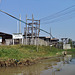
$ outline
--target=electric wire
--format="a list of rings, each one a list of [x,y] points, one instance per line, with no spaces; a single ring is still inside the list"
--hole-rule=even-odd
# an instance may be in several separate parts
[[[61,16],[62,16],[75,11],[75,10],[70,11],[65,13],[62,12],[64,12],[74,7],[75,7],[75,5],[72,6],[67,8],[54,14],[50,16],[45,17],[39,20],[44,20],[42,21],[47,20],[48,20],[60,17]],[[13,18],[17,20],[22,22],[23,23],[29,25],[27,23],[11,15],[6,12],[5,12],[1,10],[0,11]],[[52,36],[53,37],[50,33],[42,29],[39,29],[42,31]],[[56,21],[53,21],[55,20],[51,21],[51,23]],[[50,22],[49,21],[49,23],[50,23]]]
[[[51,20],[53,20],[61,17],[64,16],[68,15],[75,12],[75,10],[74,10],[61,14],[61,16],[57,16],[53,18],[50,18],[43,21],[45,22]],[[42,23],[42,22],[41,21],[41,23]]]
[[[16,17],[9,14],[8,13],[1,10],[0,11],[1,12],[17,20],[20,21],[25,24],[30,25],[25,22],[17,18]],[[48,32],[42,29],[39,29],[42,31],[50,35],[51,35],[52,39],[53,38],[52,34],[51,34]],[[38,29],[38,28],[37,27],[37,29]]]
[[[75,7],[75,5],[71,6],[63,10],[58,12],[54,14],[40,19],[41,21],[51,20],[51,19],[54,19],[73,12],[75,12],[75,8],[74,8]],[[74,8],[74,9],[73,9]]]
[[[68,20],[75,18],[75,14],[74,16],[75,12],[73,15],[69,15],[65,17],[62,17],[55,19],[45,22],[40,23],[42,24],[48,24],[52,23],[65,21]]]

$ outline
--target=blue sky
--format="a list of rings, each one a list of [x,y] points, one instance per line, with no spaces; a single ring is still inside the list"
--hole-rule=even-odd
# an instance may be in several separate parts
[[[7,12],[12,15],[19,18],[19,14],[21,14],[22,20],[25,21],[26,15],[27,13],[29,19],[30,17],[31,19],[33,13],[34,15],[34,19],[38,19],[38,20],[47,16],[51,15],[60,11],[75,4],[75,0],[2,0],[0,4],[0,9]],[[43,29],[49,32],[50,32],[50,28],[51,26],[51,31],[53,36],[60,39],[60,38],[65,37],[70,38],[74,40],[75,40],[75,32],[74,34],[75,30],[75,18],[67,20],[66,20],[59,22],[52,23],[46,24],[42,24],[41,22],[41,29]],[[12,33],[16,33],[17,31],[17,21],[14,19],[8,16],[3,13],[0,12],[0,32]],[[21,30],[23,34],[24,32],[24,25],[22,22],[21,26]],[[40,31],[40,35],[43,36],[49,36],[48,34],[41,32]]]

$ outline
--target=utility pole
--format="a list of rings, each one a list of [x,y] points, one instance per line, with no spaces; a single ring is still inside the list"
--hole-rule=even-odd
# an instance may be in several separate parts
[[[50,51],[51,49],[51,27],[50,29]]]
[[[32,40],[31,41],[33,45],[33,31],[34,33],[33,29],[34,30],[33,26],[34,22],[33,13],[32,16]]]
[[[28,19],[26,16],[26,24],[24,30],[26,38],[27,36],[29,41],[29,46],[30,44],[35,45],[37,46],[37,52],[38,50],[38,46],[39,44],[38,45],[39,41],[38,43],[39,39],[40,26],[40,20],[34,20],[33,13],[32,15],[32,19]],[[28,26],[27,27],[27,25],[28,25]]]
[[[17,34],[18,32],[18,20],[17,22]]]
[[[19,33],[21,33],[21,14],[18,16],[20,17],[19,26]]]
[[[38,30],[37,41],[37,52],[38,52],[39,40],[39,36],[40,28],[39,30],[40,26],[40,20],[38,20],[39,22],[39,27],[37,28]]]
[[[27,44],[27,14],[26,16],[26,46]]]

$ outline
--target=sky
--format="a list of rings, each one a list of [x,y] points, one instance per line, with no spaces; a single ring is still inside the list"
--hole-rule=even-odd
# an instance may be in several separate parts
[[[18,18],[19,18],[20,13],[21,15],[21,19],[24,21],[26,21],[26,14],[28,18],[32,18],[32,14],[34,15],[34,19],[37,20],[41,20],[39,19],[45,18],[46,20],[47,16],[49,16],[65,9],[66,8],[67,8],[75,4],[75,0],[0,0],[0,9]],[[62,38],[67,38],[65,37],[70,38],[73,40],[75,40],[75,32],[74,34],[75,30],[75,18],[73,17],[72,19],[68,19],[68,16],[70,15],[65,16],[67,17],[63,16],[64,21],[61,21],[52,23],[46,23],[48,24],[44,23],[46,24],[42,23],[39,25],[41,25],[40,28],[47,31],[48,32],[50,32],[50,28],[51,28],[51,32],[54,37],[59,39]],[[14,19],[1,12],[0,13],[0,32],[10,33],[8,34],[16,33],[17,31],[17,20]],[[50,35],[43,32],[40,32],[40,36],[50,36]],[[21,24],[21,32],[24,33],[24,26],[25,26],[22,22]],[[75,16],[74,14],[75,14],[74,12],[72,15],[73,16]],[[51,20],[47,21],[49,22]],[[68,20],[65,19],[67,18]],[[43,22],[45,21],[40,21]],[[62,16],[61,19],[62,20]],[[58,18],[57,20],[59,20]]]

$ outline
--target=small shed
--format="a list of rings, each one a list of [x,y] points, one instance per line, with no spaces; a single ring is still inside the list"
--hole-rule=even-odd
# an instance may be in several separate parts
[[[59,40],[60,39],[55,38],[52,38],[51,40],[52,46],[53,44],[56,48]]]
[[[0,44],[6,44],[6,39],[12,39],[12,35],[10,34],[5,33],[1,32],[0,33]]]
[[[23,37],[22,33],[13,33],[12,37],[13,35],[13,45],[16,44],[23,44]]]

